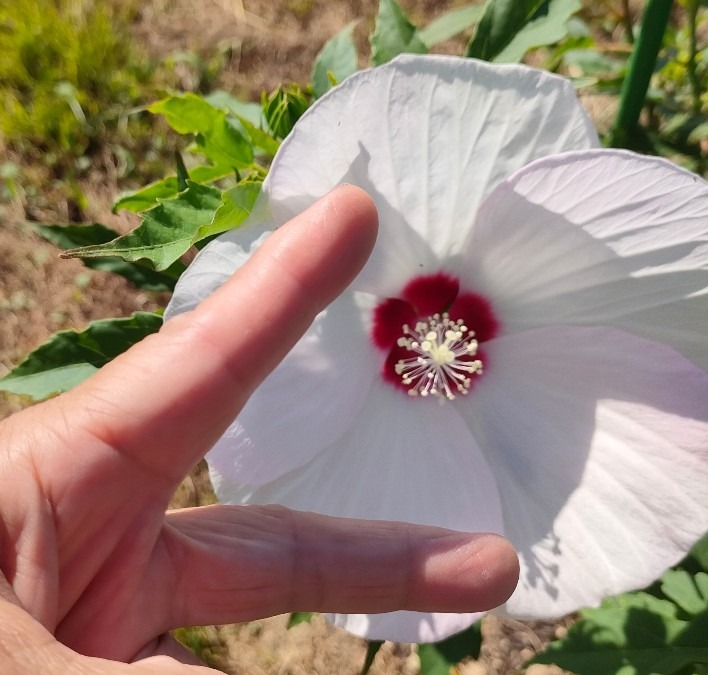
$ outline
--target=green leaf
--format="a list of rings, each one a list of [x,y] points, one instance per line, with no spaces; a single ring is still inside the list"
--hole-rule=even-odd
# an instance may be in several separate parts
[[[708,573],[702,572],[692,575],[687,571],[679,569],[674,569],[666,572],[661,578],[661,591],[665,595],[690,616],[695,616],[703,612],[708,612]]]
[[[30,397],[35,400],[42,400],[72,388],[87,378],[108,362],[148,335],[159,330],[163,318],[155,313],[139,312],[128,318],[99,320],[91,323],[82,333],[69,330],[57,332],[48,341],[33,352],[20,364],[0,380],[0,390]]]
[[[311,103],[310,97],[295,83],[282,86],[269,94],[263,93],[262,98],[262,108],[270,129],[277,138],[285,138],[290,132],[297,121],[308,108]]]
[[[222,194],[222,204],[217,210],[211,223],[200,227],[193,240],[194,243],[208,237],[213,236],[234,228],[241,224],[249,215],[260,193],[261,183],[244,181]]]
[[[161,271],[166,269],[174,263],[190,248],[200,228],[211,223],[221,203],[221,193],[217,188],[199,184],[189,181],[187,190],[180,193],[176,198],[162,201],[155,207],[143,213],[143,221],[135,230],[108,243],[71,249],[61,255],[66,258],[89,258],[105,256],[118,256],[130,262],[146,259],[150,260],[156,270]]]
[[[615,75],[625,67],[625,64],[618,60],[598,52],[595,47],[572,49],[565,51],[562,57],[564,64],[571,67],[576,71],[581,71],[584,75],[601,76],[608,76]]]
[[[315,614],[311,612],[294,612],[290,614],[287,626],[288,629],[292,628],[297,625],[303,623],[309,623]]]
[[[687,140],[691,143],[695,143],[697,144],[704,140],[708,137],[708,120],[699,124],[693,129],[689,135]]]
[[[431,48],[435,45],[445,41],[455,36],[474,25],[482,14],[482,8],[480,5],[475,4],[451,10],[443,14],[434,20],[424,28],[418,30],[418,38],[424,43],[427,48]]]
[[[693,624],[678,617],[677,608],[671,601],[656,598],[646,592],[626,594],[604,602],[600,608],[583,610],[581,619],[572,626],[564,639],[551,643],[545,652],[533,658],[530,663],[553,663],[578,675],[606,675],[611,672],[629,675],[672,674],[695,663],[708,663],[708,649],[703,628],[704,614],[699,617],[701,630],[693,630]]]
[[[268,155],[272,157],[275,155],[281,143],[269,133],[261,128],[254,125],[245,118],[239,118],[254,146],[262,150]]]
[[[694,545],[689,554],[689,557],[704,571],[708,572],[708,532]]]
[[[554,43],[567,35],[567,21],[581,6],[580,0],[487,0],[475,34],[467,48],[466,55],[489,61],[504,62],[518,62],[529,49]]]
[[[185,266],[176,264],[165,273],[158,272],[148,268],[132,263],[126,262],[117,257],[93,258],[88,258],[83,261],[86,266],[92,269],[113,273],[125,278],[138,288],[152,292],[169,291],[173,290],[177,279]],[[34,229],[39,235],[62,249],[69,249],[81,246],[104,244],[120,236],[116,231],[97,223],[86,225],[60,225],[38,226]]]
[[[495,62],[506,63],[515,63],[520,62],[527,51],[540,47],[557,43],[568,35],[567,23],[571,16],[581,9],[582,4],[580,0],[548,0],[535,16],[494,59]]]
[[[207,102],[214,107],[229,113],[235,117],[245,119],[251,124],[257,127],[265,127],[266,121],[263,115],[261,107],[258,103],[241,101],[225,91],[221,90],[217,90],[204,97]]]
[[[327,41],[317,56],[314,63],[311,76],[313,88],[316,97],[320,97],[332,87],[331,78],[339,82],[358,70],[358,58],[356,48],[352,36],[356,22],[351,22],[333,37]]]
[[[136,191],[126,193],[113,204],[113,211],[126,210],[137,213],[150,209],[157,205],[160,201],[176,197],[179,193],[177,179],[173,176],[148,185]],[[233,174],[233,168],[221,166],[206,165],[193,167],[190,172],[190,180],[197,183],[209,183]]]
[[[374,31],[370,38],[371,48],[371,57],[374,65],[380,65],[390,60],[401,53],[414,53],[425,54],[428,50],[419,36],[417,28],[411,23],[395,0],[380,0],[379,8]]]
[[[441,642],[419,645],[418,652],[421,665],[421,675],[449,675],[454,667],[466,657],[478,658],[482,644],[481,621],[477,621],[468,629]]]
[[[225,112],[214,107],[201,97],[194,94],[189,93],[181,96],[171,96],[153,104],[147,108],[150,112],[163,115],[170,126],[180,134],[195,134],[197,147],[216,165],[223,165],[239,168],[245,168],[253,162],[253,148],[237,119],[228,117]]]

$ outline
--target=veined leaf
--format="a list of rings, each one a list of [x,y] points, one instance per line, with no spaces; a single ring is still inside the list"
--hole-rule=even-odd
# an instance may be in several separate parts
[[[83,260],[84,264],[92,269],[113,273],[125,278],[135,286],[144,290],[156,292],[173,290],[177,279],[185,267],[177,262],[165,272],[158,272],[149,268],[125,261],[117,257],[106,257],[104,258],[87,258]],[[119,236],[117,232],[98,223],[86,225],[60,225],[38,226],[34,229],[39,235],[62,249],[70,249],[78,246],[97,245],[108,243]]]
[[[213,236],[234,228],[241,224],[249,215],[261,190],[261,183],[245,181],[222,193],[222,204],[217,210],[211,223],[200,227],[194,238],[194,242]]]
[[[708,573],[700,572],[694,575],[682,569],[674,569],[666,572],[661,578],[661,591],[665,595],[690,616],[696,616],[703,612],[708,612]],[[705,640],[708,646],[708,633]]]
[[[162,201],[157,206],[143,213],[143,222],[133,231],[106,244],[86,246],[69,250],[61,255],[66,258],[91,258],[105,256],[117,256],[130,262],[146,259],[150,260],[156,270],[161,271],[168,268],[180,258],[192,245],[200,228],[211,223],[221,203],[221,193],[217,188],[188,181],[188,189],[180,193],[176,198]]]
[[[329,40],[325,44],[317,56],[313,66],[311,78],[315,97],[319,97],[332,87],[331,76],[338,83],[358,70],[358,58],[356,48],[352,36],[356,22],[351,22]]]
[[[482,6],[476,4],[458,8],[448,11],[429,23],[425,28],[419,29],[418,34],[419,39],[429,48],[455,36],[474,25],[480,17],[482,13]]]
[[[120,197],[113,205],[113,213],[123,209],[137,213],[153,208],[161,201],[176,197],[179,192],[176,176],[172,176],[148,185],[136,191],[127,193]],[[233,174],[233,167],[204,165],[192,168],[189,172],[191,180],[196,183],[210,183]]]
[[[375,29],[370,39],[372,55],[372,62],[376,65],[380,65],[390,60],[401,53],[417,53],[424,54],[428,51],[426,46],[420,38],[418,30],[409,20],[395,0],[380,0],[379,9],[376,21]]]
[[[489,61],[506,62],[518,62],[529,49],[557,42],[567,34],[566,24],[571,15],[580,9],[580,0],[487,0],[475,34],[467,48],[466,55]]]
[[[197,147],[216,165],[222,165],[238,168],[245,168],[253,162],[253,148],[237,119],[229,118],[224,111],[214,107],[202,98],[194,94],[186,94],[182,96],[171,96],[153,104],[147,109],[151,112],[163,115],[170,126],[180,134],[195,134]]]
[[[78,332],[68,330],[58,332],[33,352],[20,364],[0,380],[0,390],[30,397],[35,400],[42,400],[59,393],[67,391],[87,378],[108,362],[148,335],[159,330],[163,318],[155,313],[139,312],[128,318],[99,320],[91,323],[84,331]]]
[[[438,643],[424,644],[419,645],[418,650],[421,666],[421,675],[450,675],[453,670],[459,662],[468,657],[478,658],[482,644],[481,621],[477,621],[466,630]]]
[[[578,675],[606,675],[611,672],[626,675],[672,675],[695,664],[708,664],[708,646],[705,639],[706,613],[702,613],[692,622],[680,619],[675,604],[643,592],[630,593],[605,601],[600,608],[583,610],[581,619],[570,628],[566,637],[549,645],[546,651],[533,658],[530,663],[553,663]]]

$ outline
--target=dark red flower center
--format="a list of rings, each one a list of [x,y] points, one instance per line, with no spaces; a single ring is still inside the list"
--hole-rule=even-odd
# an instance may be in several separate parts
[[[443,273],[415,277],[405,287],[398,298],[386,298],[374,309],[372,336],[375,345],[387,354],[382,371],[384,379],[413,396],[433,396],[442,400],[452,400],[461,394],[468,394],[484,368],[484,354],[480,344],[496,336],[499,326],[488,300],[479,294],[460,291],[458,280]]]

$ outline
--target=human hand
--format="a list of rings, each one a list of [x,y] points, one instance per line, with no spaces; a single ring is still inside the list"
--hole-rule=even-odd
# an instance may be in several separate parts
[[[369,198],[355,187],[336,189],[274,235],[231,280],[194,311],[179,316],[71,392],[10,417],[0,425],[0,645],[2,673],[211,673],[168,635],[171,628],[242,621],[290,611],[381,612],[402,609],[454,612],[484,610],[504,602],[514,589],[519,569],[516,557],[508,542],[492,534],[468,534],[401,523],[343,520],[275,507],[210,506],[164,513],[175,488],[230,423],[257,385],[290,349],[314,318],[354,277],[373,248],[377,215]]]

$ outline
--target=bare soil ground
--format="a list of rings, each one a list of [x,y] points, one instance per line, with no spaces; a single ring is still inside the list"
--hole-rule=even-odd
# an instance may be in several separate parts
[[[359,19],[356,35],[365,54],[367,36],[373,25],[376,0],[205,0],[145,0],[134,28],[135,35],[152,57],[163,58],[182,49],[208,56],[218,47],[226,57],[217,85],[239,96],[257,100],[262,90],[271,90],[285,81],[306,82],[315,56],[325,41],[351,20]],[[44,208],[28,211],[21,197],[0,206],[0,376],[56,330],[67,328],[81,329],[92,320],[160,306],[165,299],[137,291],[121,279],[87,269],[78,261],[58,260],[56,249],[39,238],[28,221],[61,222],[77,218],[71,205],[48,186]],[[207,627],[180,633],[180,637],[211,664],[231,674],[359,674],[366,650],[365,642],[328,626],[321,617],[287,631],[285,616],[228,627]],[[522,672],[524,663],[550,639],[563,633],[570,621],[528,624],[489,617],[484,623],[485,639],[481,661],[464,664],[459,671],[464,675],[503,675]],[[106,163],[81,186],[89,205],[77,219],[102,222],[123,232],[137,223],[132,216],[111,214],[110,205],[120,190],[130,186],[120,184]],[[413,675],[419,671],[417,655],[408,645],[386,644],[377,656],[370,673]],[[175,506],[195,505],[212,499],[204,471],[197,468],[175,497]],[[401,2],[413,19],[422,22],[435,13],[462,3],[449,1],[411,0]],[[26,404],[17,397],[0,394],[0,419]],[[197,86],[192,69],[185,68],[180,76],[182,88],[192,89]],[[525,671],[533,675],[562,673],[554,667],[534,666]],[[444,44],[440,51],[460,52],[460,43]]]

